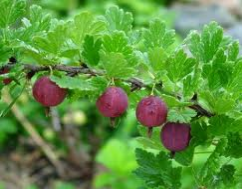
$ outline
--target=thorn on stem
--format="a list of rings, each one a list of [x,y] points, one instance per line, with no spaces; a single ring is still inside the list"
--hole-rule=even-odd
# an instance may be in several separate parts
[[[50,107],[45,107],[45,113],[46,117],[50,117]]]
[[[150,137],[151,139],[153,131],[153,127],[149,127],[147,131],[147,135],[149,139]]]

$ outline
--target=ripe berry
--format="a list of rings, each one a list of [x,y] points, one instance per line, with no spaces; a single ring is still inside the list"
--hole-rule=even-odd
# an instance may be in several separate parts
[[[103,116],[113,118],[118,117],[123,114],[126,110],[128,106],[128,99],[127,95],[123,89],[118,87],[110,87],[106,89],[106,90],[98,99],[96,103],[96,105],[98,109]]]
[[[4,74],[9,73],[9,69],[8,68],[4,68],[0,70],[0,75]],[[7,85],[12,82],[12,79],[11,79],[5,78],[7,79],[3,79],[4,86],[5,85]]]
[[[151,136],[152,128],[153,127],[160,126],[164,123],[165,123],[167,115],[167,108],[166,104],[158,97],[156,96],[150,96],[142,99],[139,103],[136,110],[136,116],[139,122],[143,125],[149,128],[148,133],[149,138]]]
[[[169,150],[174,153],[178,151],[181,151],[186,149],[189,144],[191,138],[190,131],[190,125],[188,124],[180,123],[176,123],[168,122],[170,123],[166,123],[161,132],[161,140],[164,146]]]
[[[67,91],[66,90],[61,88],[56,84],[52,81],[50,80],[48,76],[43,76],[36,81],[33,87],[33,95],[36,100],[37,101],[41,104],[46,107],[56,106],[58,105],[65,99]]]

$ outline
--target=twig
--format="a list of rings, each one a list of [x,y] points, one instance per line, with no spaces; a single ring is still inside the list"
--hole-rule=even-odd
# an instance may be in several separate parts
[[[39,146],[46,156],[55,167],[57,171],[60,176],[63,175],[63,170],[61,164],[61,163],[58,159],[57,155],[53,152],[50,146],[45,142],[34,128],[34,127],[24,115],[16,103],[12,106],[11,110],[15,116],[17,120],[21,123],[24,128],[30,135],[36,144]],[[3,101],[9,104],[12,102],[12,98],[11,98],[9,93],[5,90],[3,93],[2,97]]]
[[[78,74],[84,74],[92,76],[101,76],[105,75],[105,72],[99,70],[95,70],[88,68],[85,64],[80,66],[74,66],[60,65],[45,66],[30,64],[22,64],[24,68],[25,71],[31,76],[38,72],[43,71],[47,71],[51,69],[54,70],[66,72],[68,76],[74,76]],[[129,78],[131,79],[123,80],[123,81],[131,84],[131,92],[138,90],[142,88],[152,88],[144,83],[140,80],[136,78]],[[198,116],[212,117],[214,114],[209,112],[200,106],[200,105],[196,103],[193,105],[189,106],[189,108],[194,109],[198,114]],[[1,68],[10,68],[15,66],[15,64],[14,63],[10,63]],[[180,97],[176,95],[173,95],[177,98],[180,99]],[[194,101],[192,97],[191,101]]]

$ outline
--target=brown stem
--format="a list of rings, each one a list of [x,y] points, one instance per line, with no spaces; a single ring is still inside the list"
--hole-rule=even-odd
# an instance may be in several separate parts
[[[105,75],[105,72],[99,70],[95,70],[91,69],[84,65],[80,66],[71,66],[63,65],[57,64],[59,65],[46,66],[30,64],[22,64],[27,73],[31,73],[31,78],[34,72],[35,73],[42,71],[47,71],[51,68],[53,70],[61,71],[66,72],[68,76],[74,76],[78,74],[84,74],[92,76],[101,76]],[[131,92],[138,90],[142,88],[149,88],[151,87],[147,85],[138,79],[136,78],[129,78],[131,79],[123,80],[123,81],[131,84]],[[210,112],[209,112],[196,103],[196,104],[189,106],[189,108],[193,109],[197,112],[199,116],[211,117],[215,115],[214,114]],[[10,68],[15,66],[15,64],[11,63],[8,64],[2,67],[3,68]],[[172,96],[174,96],[179,99],[179,96],[175,95]],[[193,98],[191,101],[193,102]]]
[[[147,135],[149,139],[150,137],[151,139],[153,131],[153,127],[149,127],[147,131]]]

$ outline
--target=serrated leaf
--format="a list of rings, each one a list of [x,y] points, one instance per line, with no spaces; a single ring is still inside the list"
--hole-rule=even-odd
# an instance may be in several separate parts
[[[106,12],[105,17],[108,23],[108,29],[113,32],[114,31],[118,30],[120,31],[129,32],[132,28],[133,18],[132,14],[128,12],[124,12],[124,10],[122,9],[120,9],[116,6],[112,6],[114,7],[110,7]]]
[[[164,68],[166,60],[167,60],[167,55],[164,49],[163,48],[159,48],[157,47],[153,49],[150,49],[148,52],[149,61],[151,66],[154,72],[155,71],[160,71]]]
[[[138,142],[146,149],[150,149],[159,150],[162,148],[160,141],[159,143],[157,143],[154,141],[146,137],[137,137],[136,140]]]
[[[133,53],[132,48],[128,43],[128,39],[123,32],[115,32],[109,35],[105,35],[103,38],[103,46],[102,48],[104,52],[109,53],[113,52],[114,53],[122,53],[125,57],[127,60],[131,57]]]
[[[63,49],[66,44],[67,46],[67,41],[66,37],[67,33],[67,27],[65,24],[61,24],[57,26],[56,27],[53,31],[48,32],[46,37],[35,37],[34,41],[38,48],[39,48],[49,53],[52,53],[56,55],[60,54],[60,53],[65,50]]]
[[[28,17],[22,19],[23,27],[17,30],[17,34],[19,39],[24,41],[25,42],[29,43],[27,44],[32,44],[32,38],[35,36],[40,35],[42,34],[43,36],[42,32],[46,32],[49,31],[51,24],[51,16],[48,14],[44,13],[44,12],[41,7],[36,5],[32,5],[29,10],[30,12]]]
[[[181,175],[181,167],[179,167],[173,168],[171,162],[169,158],[164,152],[160,152],[159,154],[155,156],[155,155],[149,152],[140,149],[136,149],[136,155],[137,161],[140,167],[133,172],[144,181],[149,188],[168,188],[177,189],[181,187],[181,181],[180,183]]]
[[[187,148],[184,150],[180,152],[176,152],[175,155],[174,159],[179,163],[184,166],[188,166],[192,163],[194,154],[194,144],[193,146],[192,141],[190,141],[190,143],[188,147],[189,148]]]
[[[183,49],[181,49],[177,51],[167,60],[166,67],[166,68],[168,75],[168,76],[173,82],[177,82],[182,79],[189,74],[193,72],[195,64],[196,64],[196,60],[192,58],[188,58],[186,54]]]
[[[87,12],[82,12],[74,18],[74,22],[70,22],[69,25],[68,33],[70,33],[71,38],[74,43],[79,46],[81,46],[84,41],[85,36],[87,35],[96,36],[101,34],[106,28],[106,24],[105,22],[100,20],[96,20],[91,13]]]
[[[110,78],[114,77],[115,78],[120,78],[124,79],[128,78],[132,76],[136,73],[136,70],[132,67],[131,67],[129,63],[125,58],[123,54],[119,53],[103,53],[102,52],[101,57],[102,64],[107,73],[107,74]]]
[[[241,131],[242,127],[242,120],[240,119],[236,120],[225,115],[217,115],[211,118],[210,117],[209,123],[210,125],[208,129],[210,134],[212,134],[214,136],[222,136],[226,135],[230,132],[235,133]]]
[[[229,45],[228,50],[228,60],[232,61],[236,61],[237,58],[239,54],[239,46],[240,48],[239,43],[238,41],[234,41],[233,43]]]
[[[240,158],[242,157],[242,149],[241,142],[242,144],[242,139],[239,133],[229,133],[227,136],[228,142],[224,155],[225,156],[227,157]]]
[[[26,10],[26,1],[24,0],[1,0],[0,3],[0,8],[1,6],[0,13],[0,28],[5,28],[13,24],[23,16]]]
[[[190,102],[184,102],[180,101],[176,98],[174,96],[163,94],[161,94],[162,99],[163,99],[168,106],[169,107],[183,107],[188,106],[193,104]]]
[[[168,116],[168,120],[171,122],[188,123],[192,120],[191,119],[197,115],[196,111],[188,108],[173,108],[169,110]]]
[[[199,180],[206,186],[212,184],[216,178],[217,177],[214,177],[218,171],[221,165],[221,161],[220,157],[223,153],[227,145],[227,140],[225,139],[220,139],[220,140],[212,154],[209,157],[201,169],[199,176]]]
[[[196,58],[200,60],[204,63],[207,63],[212,60],[214,56],[218,50],[223,40],[223,30],[216,22],[212,22],[208,25],[205,25],[201,34],[200,36],[197,32],[192,31],[188,37],[188,41],[189,41],[188,45],[191,52]]]
[[[96,66],[99,62],[100,58],[99,51],[101,47],[101,43],[102,44],[100,39],[95,40],[93,36],[91,36],[87,35],[84,40],[83,49],[83,50],[82,54],[84,58],[86,64],[90,66]]]
[[[228,164],[223,165],[220,169],[220,172],[218,174],[219,181],[220,181],[225,185],[223,186],[230,187],[236,187],[234,186],[235,182],[235,173],[236,169],[235,169],[234,165]]]
[[[40,52],[36,49],[32,48],[28,46],[25,46],[24,51],[23,49],[23,54],[29,58],[30,60],[42,65],[49,65],[54,63],[51,60],[50,61],[46,55],[46,53],[42,52]]]
[[[157,19],[156,19],[150,22],[150,24],[149,29],[145,29],[143,33],[144,43],[147,49],[152,48],[158,47],[159,48],[161,47],[165,49],[172,45],[174,43],[175,39],[175,34],[174,30],[171,30],[167,29],[165,23]]]
[[[70,89],[73,90],[88,91],[94,91],[95,89],[91,84],[90,82],[85,79],[84,79],[80,77],[72,77],[64,76],[64,75],[60,77],[54,76],[52,74],[51,79],[53,81],[62,88]]]
[[[193,138],[194,144],[196,146],[205,144],[208,138],[207,129],[208,131],[208,126],[205,122],[199,121],[195,121],[191,123],[191,134]]]

